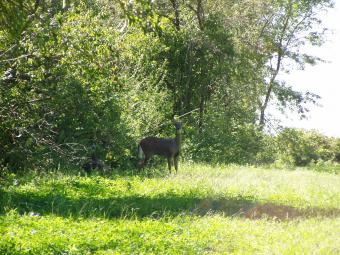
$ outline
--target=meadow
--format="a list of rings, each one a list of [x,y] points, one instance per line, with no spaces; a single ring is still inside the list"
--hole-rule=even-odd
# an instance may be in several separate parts
[[[97,175],[87,176],[68,173],[27,174],[23,177],[1,180],[0,193],[0,254],[340,254],[340,174],[322,173],[301,168],[293,170],[242,166],[211,166],[199,164],[182,165],[178,174],[168,174],[153,168],[142,174],[113,174],[107,177]]]

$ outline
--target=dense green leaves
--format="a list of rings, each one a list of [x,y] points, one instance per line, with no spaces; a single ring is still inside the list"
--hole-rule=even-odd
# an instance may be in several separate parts
[[[290,129],[285,129],[277,138],[277,144],[278,148],[279,158],[282,162],[294,165],[304,166],[312,163],[316,164],[326,162],[339,162],[338,153],[339,155],[339,139],[329,138],[325,137],[325,136],[314,131],[306,132],[302,130]]]
[[[324,30],[313,26],[321,22],[316,18],[319,11],[331,6],[330,1],[218,1],[141,0],[131,1],[91,1],[79,0],[61,1],[55,0],[33,1],[10,0],[0,4],[0,165],[14,171],[27,168],[42,168],[48,164],[58,168],[63,164],[82,165],[88,156],[93,155],[104,160],[109,167],[121,167],[133,164],[137,141],[147,135],[158,135],[169,136],[173,133],[168,121],[175,115],[181,115],[196,109],[192,115],[186,115],[184,129],[185,141],[183,151],[185,157],[201,161],[251,163],[261,151],[263,136],[260,129],[265,124],[267,104],[275,99],[281,109],[294,108],[304,115],[307,110],[304,104],[317,99],[312,93],[304,94],[277,80],[277,74],[287,67],[285,60],[294,61],[299,65],[314,64],[318,58],[299,54],[299,46],[305,43],[321,44]]]

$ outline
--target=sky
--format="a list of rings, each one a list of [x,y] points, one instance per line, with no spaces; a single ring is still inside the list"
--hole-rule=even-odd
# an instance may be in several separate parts
[[[321,106],[309,106],[310,111],[306,120],[300,120],[296,114],[289,114],[289,117],[283,115],[273,109],[269,109],[269,113],[281,121],[282,126],[301,128],[309,130],[315,129],[328,136],[340,137],[340,0],[336,0],[335,8],[331,9],[327,13],[320,16],[325,26],[333,32],[328,34],[326,43],[319,47],[307,47],[301,50],[321,58],[327,61],[326,63],[320,63],[315,66],[307,66],[305,70],[295,70],[286,75],[280,76],[287,84],[291,85],[295,90],[302,91],[309,91],[322,97],[318,102]]]

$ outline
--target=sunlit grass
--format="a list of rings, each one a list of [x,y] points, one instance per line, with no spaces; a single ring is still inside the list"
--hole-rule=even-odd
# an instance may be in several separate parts
[[[0,189],[0,254],[202,254],[340,254],[340,175],[303,170],[283,170],[233,166],[210,166],[195,164],[181,166],[179,174],[159,173],[157,169],[149,169],[147,173],[127,176],[115,175],[108,178],[99,176],[85,177],[73,175],[53,174],[22,178],[12,184],[5,184]]]

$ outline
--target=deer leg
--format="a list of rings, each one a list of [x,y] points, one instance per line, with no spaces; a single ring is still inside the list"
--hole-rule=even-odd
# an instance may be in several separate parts
[[[151,157],[150,156],[146,156],[145,154],[145,156],[143,164],[143,168],[145,166]]]
[[[171,175],[172,158],[173,157],[169,157],[167,158],[168,162],[168,168]]]
[[[138,163],[138,167],[139,171],[144,168],[144,158],[142,161],[141,159]]]
[[[176,172],[177,175],[178,169],[178,165],[179,155],[176,155],[174,158],[174,164]]]
[[[144,169],[145,166],[150,158],[150,156],[145,155],[144,159],[138,163],[139,167],[139,169]]]

